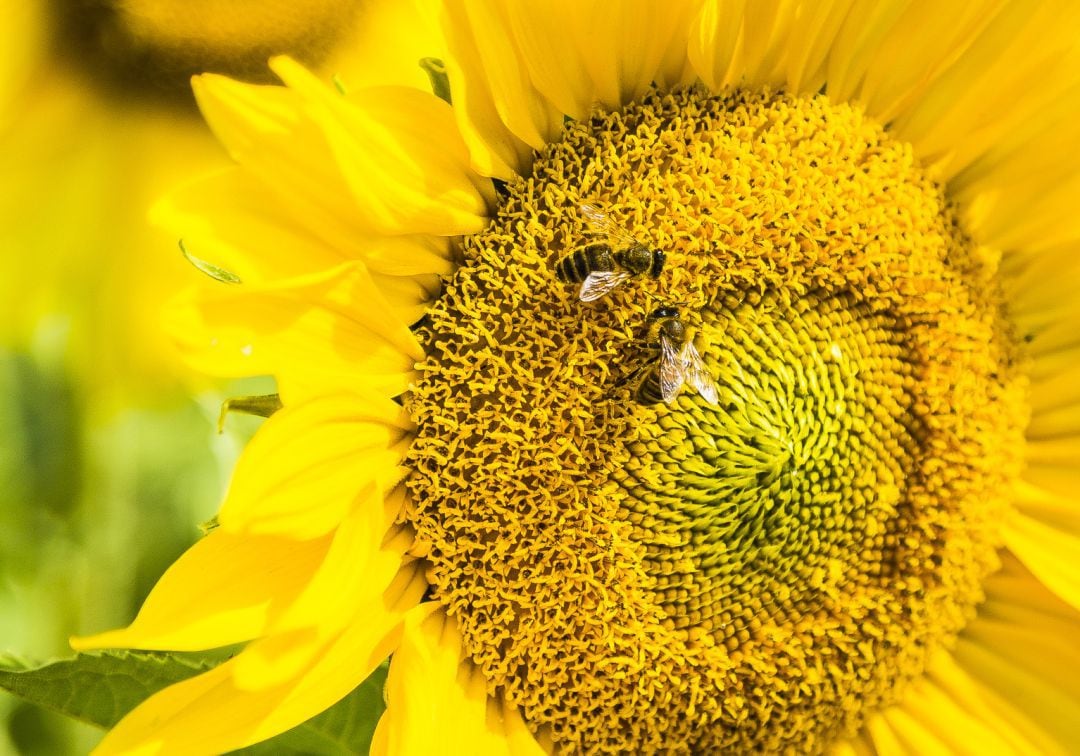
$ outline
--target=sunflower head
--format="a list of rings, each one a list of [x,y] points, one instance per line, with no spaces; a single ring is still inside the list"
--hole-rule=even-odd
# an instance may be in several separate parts
[[[435,594],[458,620],[474,662],[532,721],[551,728],[556,742],[624,750],[683,742],[700,749],[818,747],[857,723],[866,709],[891,702],[924,667],[928,653],[951,640],[972,616],[982,580],[996,565],[993,529],[1017,473],[1025,397],[1017,347],[993,282],[996,266],[963,230],[941,189],[904,146],[853,106],[832,104],[826,97],[737,90],[719,95],[692,88],[651,93],[615,113],[598,110],[537,156],[530,175],[507,183],[490,228],[463,241],[463,261],[420,329],[428,356],[406,401],[418,429],[409,460],[410,520],[430,549]],[[586,198],[635,237],[668,253],[664,276],[631,280],[600,302],[586,305],[552,273],[553,263],[589,239]],[[669,405],[643,406],[625,379],[656,358],[642,329],[657,304],[675,302],[696,330],[703,365],[717,386],[717,406],[686,390]]]

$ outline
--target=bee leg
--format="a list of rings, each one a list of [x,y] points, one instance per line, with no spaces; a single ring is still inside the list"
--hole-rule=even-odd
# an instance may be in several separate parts
[[[645,364],[637,367],[624,375],[611,385],[614,390],[622,387],[637,380],[642,376],[649,365]]]

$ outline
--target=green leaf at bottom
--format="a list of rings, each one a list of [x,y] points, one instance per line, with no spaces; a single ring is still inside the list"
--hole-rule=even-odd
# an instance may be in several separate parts
[[[158,690],[207,670],[213,664],[176,655],[129,651],[113,651],[78,655],[71,659],[33,666],[13,656],[0,655],[0,687],[30,702],[85,722],[107,728],[113,726],[131,709]]]

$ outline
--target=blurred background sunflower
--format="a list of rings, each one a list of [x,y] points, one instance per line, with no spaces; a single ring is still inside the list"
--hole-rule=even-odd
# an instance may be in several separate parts
[[[133,613],[157,576],[199,535],[197,524],[210,518],[228,469],[256,421],[231,418],[222,436],[214,428],[223,396],[260,392],[263,383],[212,384],[183,369],[158,329],[160,304],[201,275],[181,256],[175,236],[152,227],[146,219],[151,203],[179,181],[225,164],[225,157],[196,110],[188,81],[193,74],[214,70],[252,83],[268,80],[267,57],[284,52],[357,85],[387,82],[427,86],[416,49],[440,49],[416,4],[313,0],[307,2],[87,0],[4,0],[0,52],[0,445],[0,647],[36,659],[69,655],[68,634],[123,622]],[[43,753],[85,752],[100,736],[96,731],[1,694],[0,752]],[[408,41],[383,32],[387,24],[405,23],[415,31]]]

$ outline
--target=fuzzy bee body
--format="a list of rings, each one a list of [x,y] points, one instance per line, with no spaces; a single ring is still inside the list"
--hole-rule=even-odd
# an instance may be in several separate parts
[[[636,399],[640,404],[650,405],[673,402],[684,384],[689,383],[709,404],[718,405],[718,390],[714,380],[708,372],[677,309],[672,307],[660,307],[648,316],[644,347],[649,354],[649,360],[638,372],[640,379],[635,394]]]
[[[606,214],[591,205],[584,204],[579,206],[593,233],[605,236],[606,240],[587,243],[560,258],[555,265],[556,278],[565,283],[582,283],[578,297],[583,301],[592,301],[598,299],[632,277],[648,274],[652,278],[659,277],[667,255],[662,250],[653,250],[618,229]]]
[[[638,403],[646,405],[654,405],[665,401],[659,375],[659,370],[655,367],[647,371],[639,384],[635,394],[635,398]]]
[[[610,272],[616,269],[616,261],[614,251],[609,244],[601,242],[595,242],[579,248],[561,258],[556,264],[555,272],[557,279],[565,283],[583,283],[589,275],[596,272]]]

